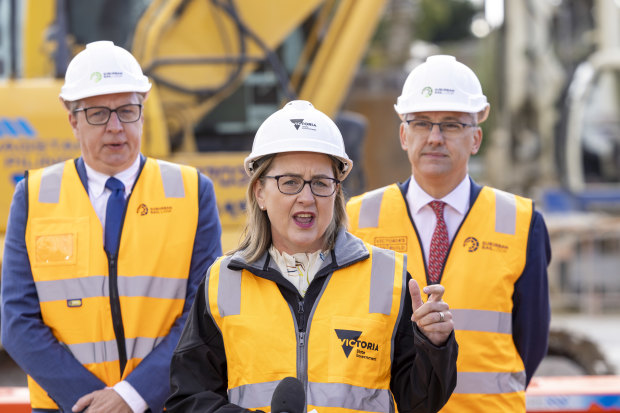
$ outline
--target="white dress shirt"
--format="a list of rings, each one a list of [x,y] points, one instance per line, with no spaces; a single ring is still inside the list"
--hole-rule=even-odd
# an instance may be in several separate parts
[[[406,196],[410,214],[414,222],[421,240],[424,254],[427,263],[428,261],[430,245],[432,237],[437,221],[436,216],[429,203],[436,200],[428,194],[420,187],[412,175]],[[470,186],[469,176],[466,176],[460,184],[451,192],[439,200],[446,203],[444,210],[444,219],[446,223],[449,239],[451,243],[457,231],[469,208],[469,202],[471,189]]]
[[[110,176],[97,171],[88,166],[85,161],[85,166],[87,177],[88,192],[90,200],[101,223],[105,234],[105,223],[107,202],[112,190],[105,188],[105,184]],[[125,200],[129,196],[138,174],[140,163],[140,156],[138,156],[133,164],[127,169],[113,176],[119,180],[125,185]]]
[[[102,225],[103,229],[103,234],[105,234],[105,222],[107,202],[112,190],[105,188],[105,183],[110,176],[96,171],[90,167],[84,161],[87,177],[87,182],[89,198]],[[148,406],[146,402],[128,381],[121,381],[112,387],[123,399],[127,403],[134,413],[142,413],[147,410]],[[129,196],[138,174],[140,163],[140,156],[137,157],[133,164],[127,169],[113,176],[119,180],[125,185],[125,200]]]

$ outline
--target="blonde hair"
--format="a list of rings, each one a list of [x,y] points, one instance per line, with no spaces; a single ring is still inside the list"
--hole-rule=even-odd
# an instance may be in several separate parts
[[[258,180],[264,180],[264,176],[269,169],[273,160],[277,154],[270,154],[258,160],[246,191],[246,209],[247,221],[238,248],[226,254],[230,255],[239,251],[247,262],[253,262],[259,259],[268,249],[272,243],[271,224],[266,211],[261,210],[255,197],[254,186]],[[333,249],[338,231],[342,228],[346,228],[348,224],[346,211],[345,200],[341,183],[337,189],[334,198],[334,211],[332,219],[323,236],[323,250]],[[341,163],[337,158],[329,156],[332,163],[332,168],[334,172],[334,176],[338,176],[339,167]]]

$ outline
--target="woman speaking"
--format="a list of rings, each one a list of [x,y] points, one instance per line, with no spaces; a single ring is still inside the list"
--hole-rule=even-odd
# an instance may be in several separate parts
[[[454,338],[452,315],[442,297],[444,290],[440,284],[423,288],[429,299],[423,302],[419,288],[406,271],[406,256],[366,244],[346,231],[347,221],[342,183],[352,169],[352,162],[346,154],[341,134],[333,121],[306,101],[293,101],[267,118],[256,133],[251,154],[245,159],[245,169],[250,178],[247,193],[247,225],[239,248],[216,261],[209,269],[200,287],[171,364],[171,396],[166,405],[168,412],[231,412],[251,410],[269,411],[274,391],[284,377],[294,377],[304,385],[306,411],[329,412],[363,411],[374,412],[436,412],[445,404],[456,384],[456,363],[458,348]]]

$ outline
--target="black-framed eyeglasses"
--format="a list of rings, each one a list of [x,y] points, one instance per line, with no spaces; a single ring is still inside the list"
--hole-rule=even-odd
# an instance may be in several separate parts
[[[300,193],[305,185],[309,184],[312,193],[317,196],[322,197],[328,197],[334,194],[341,181],[335,178],[323,177],[314,177],[310,180],[305,180],[301,177],[296,175],[278,175],[276,176],[262,176],[265,178],[275,179],[280,192],[287,195],[292,195]]]
[[[111,109],[107,107],[97,106],[86,108],[79,108],[73,111],[75,112],[84,112],[87,122],[92,125],[102,125],[107,124],[113,112],[115,112],[120,122],[125,123],[132,123],[138,121],[141,116],[142,104],[128,104],[117,107],[116,109]]]
[[[426,120],[410,119],[412,120],[405,120],[413,134],[417,136],[424,137],[429,136],[434,126],[437,125],[444,136],[449,138],[462,136],[463,133],[466,127],[476,127],[476,124],[472,124],[453,121],[433,122]]]

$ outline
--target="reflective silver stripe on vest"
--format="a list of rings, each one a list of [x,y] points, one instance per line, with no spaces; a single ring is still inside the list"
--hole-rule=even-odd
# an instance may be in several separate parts
[[[510,313],[481,310],[463,309],[449,309],[453,317],[455,330],[462,330],[486,332],[508,334],[512,334],[512,314]]]
[[[117,361],[119,358],[117,344],[114,339],[109,341],[94,342],[65,345],[78,361],[82,364],[87,364],[109,362]],[[164,339],[161,337],[155,338],[145,337],[139,337],[125,340],[128,358],[138,358],[143,359]]]
[[[97,297],[105,297],[109,295],[108,276],[91,276],[70,279],[47,281],[39,281],[35,282],[40,302]],[[146,276],[136,276],[132,277],[118,276],[118,282],[120,295],[126,297],[148,297],[166,299],[185,299],[187,279],[175,279]]]
[[[368,192],[364,195],[361,202],[358,224],[358,228],[374,228],[378,227],[379,217],[380,210],[383,196],[386,189],[385,187]]]
[[[180,165],[174,164],[166,161],[158,160],[161,172],[161,174],[165,195],[168,198],[181,198],[185,197],[182,174]]]
[[[108,276],[91,276],[89,277],[83,277],[60,280],[46,281],[37,281],[35,284],[40,302],[48,302],[53,301],[85,298],[98,297],[106,297],[109,295]]]
[[[45,168],[42,173],[41,184],[39,192],[39,202],[44,203],[58,203],[59,199],[62,177],[65,163],[63,162]],[[160,168],[162,180],[164,188],[165,196],[169,198],[181,198],[185,197],[182,174],[180,166],[166,161],[158,160]]]
[[[276,387],[279,383],[279,381],[269,382],[244,385],[229,389],[228,392],[229,401],[232,403],[248,409],[257,409],[261,407],[270,406],[273,393]]]
[[[495,189],[496,211],[495,232],[514,235],[516,231],[516,199],[514,195],[500,190]]]
[[[457,384],[454,393],[467,394],[496,394],[517,392],[525,390],[526,376],[524,371],[512,373],[508,372],[504,373],[498,372],[457,372]]]
[[[42,172],[38,201],[41,203],[58,203],[59,201],[61,182],[65,164],[64,162],[58,163],[45,168]]]
[[[386,412],[393,411],[389,391],[385,389],[375,389],[359,387],[341,383],[317,383],[309,382],[307,393],[307,404],[310,405],[334,408],[343,408],[360,411],[375,411]],[[229,389],[228,394],[230,402],[248,409],[255,409],[271,405],[271,396],[278,382],[266,382],[268,383],[250,384]]]
[[[146,357],[155,347],[163,341],[164,337],[157,337],[153,338],[149,337],[138,337],[134,338],[126,339],[125,342],[128,359],[134,358],[138,358],[142,359]]]
[[[187,278],[169,278],[146,276],[119,276],[117,281],[119,290],[121,296],[130,297],[147,297],[165,299],[185,299],[187,282]]]
[[[384,250],[373,247],[370,286],[369,313],[379,313],[387,315],[391,313],[395,263],[395,255],[394,251],[388,250]]]
[[[376,389],[359,387],[341,383],[309,383],[307,396],[308,404],[311,405],[338,408],[343,408],[360,411],[389,412],[395,410],[391,408],[391,397],[387,389]]]
[[[230,270],[227,266],[230,260],[228,258],[221,261],[220,267],[217,303],[219,312],[221,317],[240,314],[241,288],[241,271]]]

